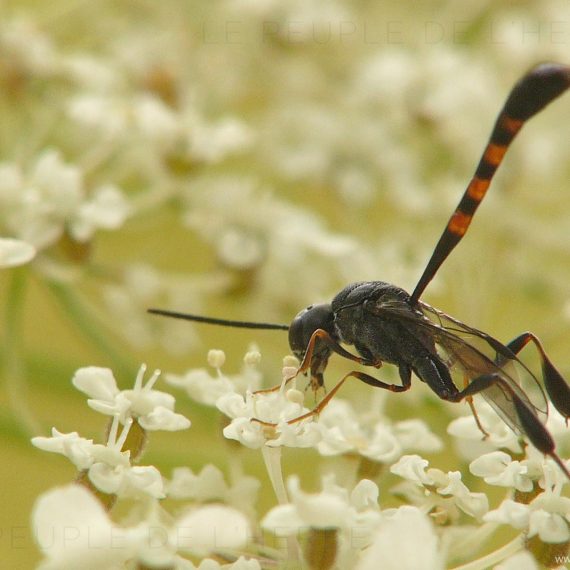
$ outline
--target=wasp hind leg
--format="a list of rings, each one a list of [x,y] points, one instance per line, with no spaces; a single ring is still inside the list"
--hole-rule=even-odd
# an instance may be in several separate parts
[[[565,419],[567,426],[570,419],[570,387],[567,382],[554,365],[546,353],[538,337],[531,332],[524,332],[508,343],[506,346],[514,355],[518,355],[525,347],[529,342],[533,342],[538,352],[541,362],[543,382],[547,393],[553,405]],[[507,357],[499,354],[495,362],[500,366]]]
[[[530,408],[512,389],[498,374],[487,374],[476,378],[463,390],[455,394],[450,400],[456,402],[469,398],[494,386],[498,387],[508,395],[509,399],[512,403],[518,420],[517,425],[520,429],[528,438],[534,447],[545,455],[550,457],[559,467],[570,481],[570,472],[568,468],[556,452],[554,440],[549,432],[536,415]]]

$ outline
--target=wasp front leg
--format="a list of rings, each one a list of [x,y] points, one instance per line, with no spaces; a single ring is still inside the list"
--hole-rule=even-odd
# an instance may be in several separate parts
[[[310,385],[315,392],[324,386],[324,372],[328,363],[329,358],[333,352],[349,360],[365,366],[372,366],[379,369],[382,365],[382,361],[365,358],[352,354],[341,346],[329,333],[322,329],[318,329],[312,334],[307,346],[302,360],[295,373],[284,380],[285,386],[300,374],[304,374],[310,372],[311,376]],[[267,393],[279,390],[283,384],[279,384],[271,388],[257,391],[256,393]]]

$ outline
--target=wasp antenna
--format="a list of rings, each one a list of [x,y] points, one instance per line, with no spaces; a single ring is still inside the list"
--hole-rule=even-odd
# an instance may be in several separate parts
[[[546,63],[536,66],[520,79],[511,91],[497,119],[490,137],[473,177],[441,236],[427,265],[411,296],[413,302],[417,301],[444,261],[466,233],[477,208],[484,198],[494,175],[500,165],[509,146],[526,121],[539,112],[551,102],[565,92],[570,86],[570,67],[562,64]]]
[[[284,324],[243,321],[216,318],[177,312],[160,309],[151,308],[146,311],[152,314],[173,318],[209,324],[237,328],[272,330],[289,330],[289,326]]]

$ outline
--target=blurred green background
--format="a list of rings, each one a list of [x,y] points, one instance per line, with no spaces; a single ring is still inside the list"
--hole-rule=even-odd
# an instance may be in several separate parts
[[[287,322],[306,304],[329,299],[348,281],[382,278],[411,290],[474,168],[509,87],[531,66],[546,59],[570,63],[570,1],[479,2],[278,1],[244,0],[209,2],[166,1],[0,2],[0,161],[29,172],[44,149],[57,149],[64,161],[80,170],[87,193],[100,184],[116,184],[131,202],[131,216],[119,230],[97,233],[85,244],[64,235],[41,250],[32,265],[1,271],[2,333],[0,411],[2,509],[0,553],[4,567],[31,568],[39,558],[28,525],[34,498],[50,487],[70,481],[76,473],[65,459],[38,451],[28,442],[32,435],[48,435],[51,426],[101,440],[105,419],[87,408],[84,397],[71,387],[72,372],[84,365],[110,366],[122,387],[130,387],[140,363],[174,373],[205,365],[208,348],[222,348],[229,355],[223,371],[236,374],[251,341],[259,345],[266,385],[278,382],[282,356],[288,352],[286,335],[164,323],[143,313],[151,305],[229,318]],[[531,122],[516,141],[465,241],[448,261],[423,298],[448,313],[505,341],[528,329],[538,334],[562,372],[569,376],[568,343],[570,336],[570,97],[564,97]],[[186,433],[153,435],[142,463],[157,465],[167,477],[174,466],[186,465],[198,470],[210,461],[226,470],[228,454],[242,453],[248,472],[262,476],[261,513],[274,503],[258,452],[236,450],[222,441],[218,414],[177,392],[177,411],[186,414],[194,424]],[[393,415],[437,415],[414,394],[389,401]],[[317,460],[313,452],[287,449],[284,468],[288,473]],[[441,438],[453,413],[445,406],[442,418],[424,418]],[[160,114],[144,113],[149,100],[176,119],[159,130]],[[2,201],[0,236],[18,234]],[[344,392],[356,401],[369,399],[368,387],[352,386]],[[343,364],[332,363],[328,378],[340,376]]]

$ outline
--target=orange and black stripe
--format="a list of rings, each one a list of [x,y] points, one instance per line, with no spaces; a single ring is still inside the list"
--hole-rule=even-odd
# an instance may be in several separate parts
[[[549,63],[540,65],[532,69],[514,86],[497,119],[490,137],[474,175],[440,238],[426,267],[411,296],[413,302],[418,300],[428,284],[432,279],[441,265],[466,232],[476,211],[486,194],[492,179],[511,143],[526,121],[539,112],[547,105],[570,87],[570,66]]]

